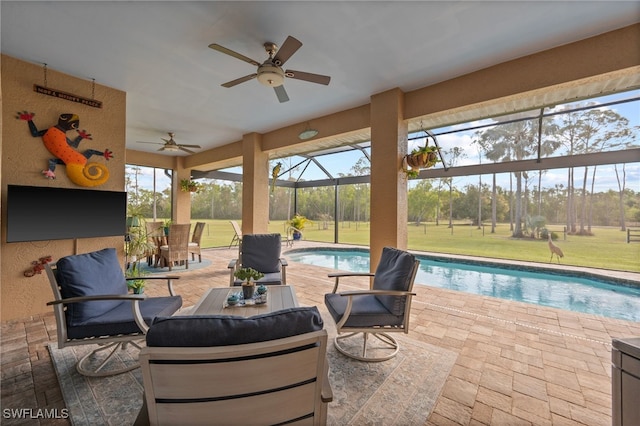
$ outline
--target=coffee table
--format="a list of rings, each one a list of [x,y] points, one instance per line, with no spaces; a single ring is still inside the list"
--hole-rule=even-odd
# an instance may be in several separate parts
[[[248,317],[250,316],[272,312],[288,308],[299,306],[293,287],[289,285],[268,285],[268,296],[266,304],[243,306],[232,306],[224,307],[229,292],[234,291],[241,291],[241,287],[234,287],[212,288],[207,291],[194,307],[189,315],[232,315]]]

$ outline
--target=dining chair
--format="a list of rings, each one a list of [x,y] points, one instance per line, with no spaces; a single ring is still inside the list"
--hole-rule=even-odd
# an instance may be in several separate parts
[[[179,264],[185,264],[185,268],[188,269],[189,255],[189,242],[191,223],[187,224],[171,224],[169,228],[169,234],[167,237],[167,244],[160,247],[161,266],[163,267],[168,266],[170,272],[173,266]]]
[[[205,224],[204,222],[196,222],[194,230],[191,241],[188,245],[189,252],[191,255],[193,261],[195,261],[195,255],[197,254],[199,258],[199,262],[202,262],[201,253],[201,240]]]
[[[147,264],[150,266],[157,266],[159,261],[160,253],[160,248],[163,244],[162,239],[164,236],[163,226],[163,222],[159,221],[145,221],[145,227],[148,244],[153,247],[147,254]]]

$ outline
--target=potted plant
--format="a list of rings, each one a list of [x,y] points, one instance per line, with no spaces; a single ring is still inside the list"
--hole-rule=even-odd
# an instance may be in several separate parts
[[[296,213],[293,218],[288,221],[288,225],[293,229],[293,240],[300,240],[302,235],[300,231],[304,229],[307,224],[312,224],[312,222],[304,216]]]
[[[234,276],[242,281],[242,288],[243,296],[245,300],[252,298],[255,290],[255,282],[265,276],[264,274],[252,268],[241,268],[234,272]]]
[[[125,253],[127,260],[127,268],[130,264],[134,264],[151,252],[155,249],[154,245],[149,240],[145,226],[135,226],[130,228],[125,237]]]
[[[155,246],[150,242],[144,225],[130,228],[125,239],[125,253],[127,261],[126,266],[125,277],[130,278],[138,278],[140,279],[127,279],[127,284],[128,288],[132,289],[134,293],[141,294],[144,290],[145,280],[140,278],[147,273],[141,269],[140,264],[141,260],[147,256],[151,252],[155,251]]]
[[[410,152],[412,153],[406,155],[403,160],[403,169],[409,177],[417,177],[420,169],[426,169],[434,166],[434,165],[441,160],[438,157],[438,148],[435,146],[428,146],[426,143],[424,146],[415,148]]]
[[[172,224],[172,220],[171,219],[167,219],[163,221],[163,227],[165,236],[168,236],[169,234],[170,225]]]
[[[198,182],[188,179],[182,179],[180,182],[181,190],[184,192],[192,192],[196,193],[200,190],[201,186]]]
[[[126,271],[125,275],[128,288],[132,290],[134,294],[140,294],[144,293],[144,288],[147,281],[143,278],[148,273],[140,268],[140,261],[138,258],[135,262],[131,263],[131,265]]]

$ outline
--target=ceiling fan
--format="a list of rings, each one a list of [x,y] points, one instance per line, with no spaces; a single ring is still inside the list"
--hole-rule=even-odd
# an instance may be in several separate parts
[[[264,47],[269,56],[262,64],[241,54],[219,45],[215,43],[210,44],[209,48],[213,49],[249,63],[258,67],[256,72],[222,84],[223,87],[229,88],[244,82],[256,78],[262,84],[273,88],[280,103],[287,102],[289,98],[283,85],[285,77],[326,85],[330,83],[330,77],[328,76],[292,70],[283,70],[282,65],[302,46],[302,42],[289,35],[279,50],[277,45],[271,42],[264,43]]]
[[[195,152],[187,148],[194,148],[199,149],[202,147],[198,145],[180,144],[176,143],[173,138],[175,133],[168,131],[169,139],[160,138],[164,141],[164,143],[158,142],[154,142],[136,141],[139,143],[143,143],[164,145],[157,151],[177,151],[181,150],[189,153],[194,154]]]

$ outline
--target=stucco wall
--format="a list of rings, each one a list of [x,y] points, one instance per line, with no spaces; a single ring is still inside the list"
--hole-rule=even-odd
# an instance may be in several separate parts
[[[104,103],[101,109],[36,93],[33,89],[34,84],[44,85],[44,74],[42,65],[29,63],[2,54],[1,61],[2,114],[2,159],[1,163],[2,227],[0,288],[2,321],[26,317],[51,310],[45,303],[52,299],[52,293],[45,273],[28,278],[22,274],[33,261],[50,254],[54,261],[66,255],[87,252],[107,247],[116,247],[123,258],[123,237],[117,237],[13,243],[6,243],[6,206],[7,184],[73,188],[81,188],[67,179],[65,165],[57,166],[55,180],[46,180],[40,172],[47,168],[48,160],[53,157],[45,148],[41,139],[32,137],[26,122],[15,118],[18,111],[27,111],[35,113],[34,122],[39,129],[45,129],[57,124],[58,116],[63,113],[76,113],[80,119],[80,129],[86,129],[92,136],[92,140],[83,140],[79,147],[80,152],[90,148],[102,151],[108,147],[115,157],[108,161],[99,156],[93,156],[90,160],[105,164],[110,172],[110,180],[94,189],[124,191],[126,100],[126,93],[95,83],[95,99]],[[81,79],[47,69],[47,87],[87,98],[92,98],[92,81]],[[42,209],[56,209],[51,205],[41,205]],[[68,137],[76,136],[69,132]]]

